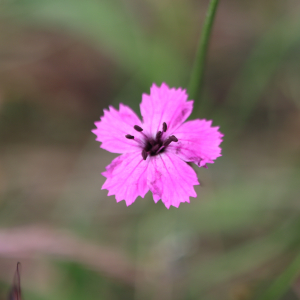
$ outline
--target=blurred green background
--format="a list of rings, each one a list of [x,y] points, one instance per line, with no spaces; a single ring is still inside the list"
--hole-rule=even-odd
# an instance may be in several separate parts
[[[148,93],[152,83],[166,82],[169,86],[187,87],[199,37],[209,0],[1,0],[0,8],[0,299],[6,299],[18,260],[22,263],[21,277],[24,300],[130,299],[139,300],[199,299],[203,300],[300,299],[300,97],[300,1],[249,0],[220,0],[209,50],[204,86],[197,114],[199,118],[212,119],[225,135],[222,156],[208,169],[196,169],[202,186],[195,187],[199,198],[191,198],[191,203],[167,210],[161,202],[155,205],[150,194],[127,208],[124,201],[118,203],[101,188],[105,178],[100,174],[115,156],[101,149],[90,131],[108,105],[118,106],[119,102],[129,105],[138,113],[142,93]]]

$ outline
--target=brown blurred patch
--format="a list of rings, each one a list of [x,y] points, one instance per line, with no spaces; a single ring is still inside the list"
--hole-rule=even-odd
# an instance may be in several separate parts
[[[280,130],[278,136],[278,138],[285,147],[283,149],[286,153],[288,155],[295,155],[295,159],[299,157],[300,145],[300,112],[299,110],[295,110],[292,112],[284,118],[284,124]]]
[[[1,60],[0,69],[0,88],[2,89],[5,100],[18,99],[23,99],[29,101],[35,101],[50,108],[58,109],[63,111],[82,115],[91,113],[95,107],[99,107],[99,102],[104,106],[110,95],[111,87],[110,83],[114,67],[111,58],[106,56],[93,46],[87,41],[76,39],[66,32],[62,32],[31,28],[21,29],[11,24],[2,24],[10,30],[0,32],[0,45]]]

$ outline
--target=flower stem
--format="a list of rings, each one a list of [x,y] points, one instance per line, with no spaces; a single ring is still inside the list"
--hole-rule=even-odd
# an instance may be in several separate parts
[[[205,62],[207,54],[207,51],[213,23],[219,0],[210,0],[209,6],[207,12],[200,39],[199,41],[198,48],[189,84],[188,91],[190,99],[194,99],[194,111],[196,113],[202,86],[204,73]]]

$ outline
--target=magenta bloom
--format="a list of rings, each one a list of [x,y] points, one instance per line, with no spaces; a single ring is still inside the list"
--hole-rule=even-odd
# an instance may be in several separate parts
[[[110,163],[102,175],[107,178],[102,188],[108,190],[108,196],[115,195],[117,202],[125,200],[127,206],[132,204],[138,196],[144,197],[149,190],[153,193],[153,198],[156,203],[160,198],[168,209],[171,205],[179,208],[180,202],[190,202],[189,197],[197,197],[194,186],[199,184],[195,171],[186,162],[192,162],[201,167],[206,167],[206,163],[212,163],[217,157],[221,156],[220,142],[223,135],[218,131],[219,127],[211,127],[212,121],[198,119],[183,123],[191,114],[193,107],[193,101],[187,101],[188,96],[185,90],[172,88],[163,83],[159,88],[154,83],[150,90],[150,95],[143,94],[140,107],[143,123],[138,117],[128,106],[120,104],[119,111],[110,106],[108,110],[104,110],[104,116],[95,124],[97,128],[91,131],[97,136],[96,140],[102,143],[100,147],[108,151],[121,154]]]

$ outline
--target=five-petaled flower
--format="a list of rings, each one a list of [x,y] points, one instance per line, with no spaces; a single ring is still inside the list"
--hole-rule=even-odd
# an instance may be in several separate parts
[[[217,157],[221,156],[220,142],[223,135],[218,131],[219,127],[211,127],[211,121],[197,119],[192,121],[184,122],[192,112],[193,101],[187,101],[188,97],[185,90],[172,88],[163,83],[159,88],[154,83],[150,90],[150,95],[143,94],[140,108],[143,121],[127,106],[120,104],[119,111],[110,106],[108,110],[104,110],[104,116],[95,124],[97,128],[91,131],[97,136],[96,140],[102,143],[100,147],[108,151],[121,154],[106,167],[106,171],[101,174],[107,178],[101,189],[108,189],[108,195],[115,195],[117,202],[125,200],[127,206],[132,204],[138,196],[144,197],[149,190],[153,193],[153,198],[156,203],[160,198],[168,209],[171,205],[179,208],[180,202],[189,202],[189,197],[197,197],[194,186],[199,184],[195,171],[186,162],[192,162],[201,167],[206,167],[206,163],[212,163]]]

